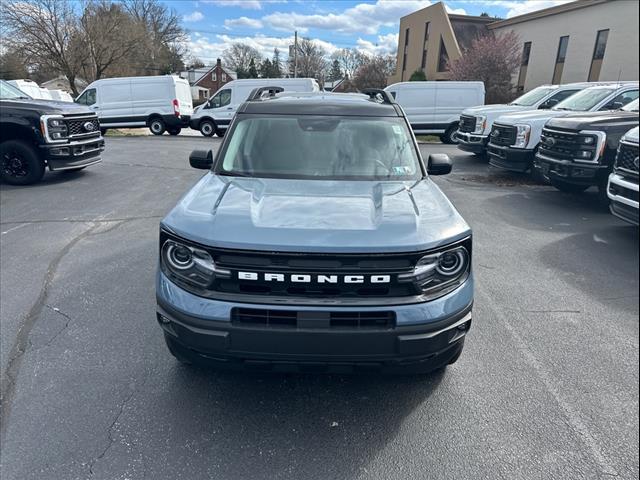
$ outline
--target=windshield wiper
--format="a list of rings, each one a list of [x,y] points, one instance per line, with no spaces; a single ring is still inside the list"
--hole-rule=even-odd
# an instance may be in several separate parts
[[[232,171],[221,171],[216,173],[221,176],[240,177],[251,177],[251,175],[244,173]]]

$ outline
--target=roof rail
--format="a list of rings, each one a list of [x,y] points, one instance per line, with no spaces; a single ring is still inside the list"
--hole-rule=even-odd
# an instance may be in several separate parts
[[[274,97],[278,93],[284,92],[284,87],[274,86],[268,86],[266,87],[259,87],[252,90],[249,96],[248,101],[260,100],[265,92],[268,92],[268,97]]]
[[[396,104],[395,99],[386,91],[382,89],[374,88],[367,88],[362,90],[361,89],[361,93],[369,96],[370,100],[376,101],[380,103],[391,104]]]

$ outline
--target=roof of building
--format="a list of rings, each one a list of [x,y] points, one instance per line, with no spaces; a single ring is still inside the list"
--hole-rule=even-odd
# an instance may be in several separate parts
[[[192,86],[198,83],[218,65],[212,65],[214,66],[198,67],[200,68],[186,70],[179,73],[179,76],[188,80]],[[234,71],[229,69],[222,65],[220,66],[228,76],[233,80],[237,80],[237,73]]]
[[[244,114],[274,114],[289,115],[302,114],[306,115],[347,116],[397,117],[401,115],[400,111],[395,103],[383,103],[373,100],[368,96],[363,94],[349,93],[311,92],[307,93],[295,92],[285,92],[257,100],[247,101],[237,112]]]
[[[493,29],[507,26],[549,16],[563,13],[604,3],[615,0],[577,0],[572,2],[559,5],[539,10],[514,17],[503,20],[499,20],[489,24],[487,27]]]

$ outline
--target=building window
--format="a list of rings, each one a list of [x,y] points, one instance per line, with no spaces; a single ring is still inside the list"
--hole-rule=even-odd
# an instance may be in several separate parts
[[[527,71],[531,50],[532,42],[525,42],[523,47],[523,51],[520,69],[518,78],[517,89],[518,92],[524,91],[525,84]]]
[[[424,71],[426,67],[427,53],[427,46],[429,37],[430,23],[431,22],[427,22],[426,21],[425,26],[423,45],[423,49],[421,63],[421,69]]]
[[[403,56],[402,71],[406,71],[406,65],[408,49],[410,29],[408,27],[405,31],[404,48],[403,52]]]
[[[425,70],[426,64],[427,55],[427,51],[428,50],[424,49],[422,54],[421,65],[421,69],[424,70]]]
[[[426,22],[425,25],[424,40],[425,44],[428,40],[429,36],[430,25],[430,22]]]
[[[443,40],[441,36],[440,42],[438,62],[438,72],[445,72],[449,70],[449,59],[448,54]]]
[[[569,36],[560,37],[556,60],[552,81],[553,84],[557,84],[561,83],[563,69],[566,57],[569,40]]]
[[[596,36],[596,40],[588,77],[588,81],[596,81],[599,79],[602,63],[604,57],[609,31],[608,29],[598,31]]]
[[[227,82],[227,77],[226,73],[223,72],[221,75],[222,82]]]
[[[213,71],[211,77],[212,81],[217,81],[217,75],[215,71]]]

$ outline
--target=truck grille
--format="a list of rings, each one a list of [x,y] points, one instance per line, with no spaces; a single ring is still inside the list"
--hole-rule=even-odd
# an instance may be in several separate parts
[[[475,131],[476,123],[476,116],[461,115],[459,125],[459,131],[466,133],[471,133]]]
[[[267,309],[233,308],[231,312],[231,319],[232,323],[243,326],[259,326],[277,328],[295,328],[364,329],[387,329],[394,328],[396,324],[395,312],[389,311],[365,311],[317,312]]]
[[[639,172],[638,163],[638,159],[639,151],[638,144],[633,144],[625,142],[620,142],[615,165],[615,169],[631,173],[637,176]]]
[[[577,133],[573,132],[544,128],[542,132],[541,139],[538,147],[541,154],[552,158],[566,160],[573,160],[576,156],[576,151],[580,149],[578,142],[579,137]],[[582,149],[587,148],[583,146]]]
[[[71,117],[66,117],[66,121],[68,130],[69,138],[72,139],[93,137],[91,136],[100,137],[100,125],[96,116],[95,116]],[[91,128],[87,128],[90,124]]]
[[[517,134],[517,130],[515,126],[502,125],[498,124],[494,124],[492,130],[490,138],[490,142],[496,145],[505,146],[509,146],[515,144]]]

